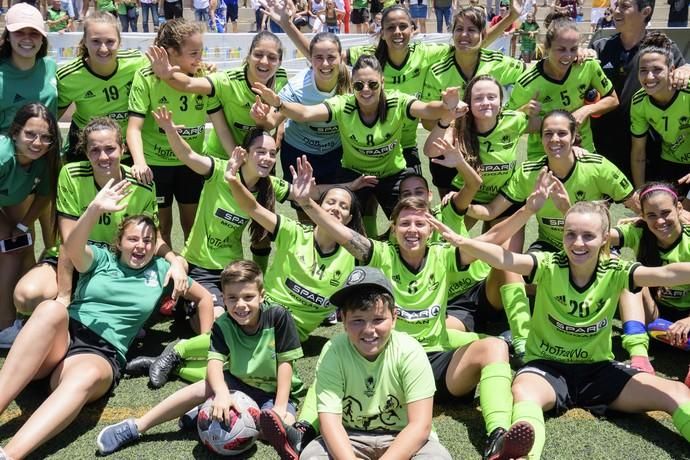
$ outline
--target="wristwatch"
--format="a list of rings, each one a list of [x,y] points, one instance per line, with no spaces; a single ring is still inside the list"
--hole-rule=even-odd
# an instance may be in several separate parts
[[[17,229],[24,233],[28,233],[29,231],[29,227],[20,222],[18,222],[15,226]]]

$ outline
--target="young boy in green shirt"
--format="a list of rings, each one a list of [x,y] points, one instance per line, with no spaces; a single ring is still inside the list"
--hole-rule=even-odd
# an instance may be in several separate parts
[[[293,371],[293,361],[303,356],[298,334],[290,313],[281,307],[264,303],[263,277],[260,269],[254,262],[241,260],[229,264],[221,274],[221,284],[226,313],[217,318],[212,328],[206,379],[180,389],[139,418],[126,420],[103,429],[98,436],[97,443],[101,455],[108,455],[137,440],[149,429],[166,421],[181,417],[179,425],[185,428],[196,426],[197,407],[209,397],[213,397],[213,418],[228,420],[230,410],[234,405],[231,390],[242,391],[255,401],[262,410],[271,409],[287,424],[295,422],[296,405],[294,397],[302,392],[303,386],[299,378]],[[259,414],[252,414],[258,421]]]
[[[341,309],[345,334],[336,335],[324,348],[317,363],[316,382],[317,406],[321,435],[309,444],[299,456],[304,459],[323,458],[378,458],[385,454],[389,458],[450,459],[450,454],[439,442],[432,428],[433,399],[435,383],[431,366],[421,345],[409,335],[394,330],[396,318],[392,284],[380,270],[372,267],[357,267],[352,271],[343,287],[331,296],[330,302]]]

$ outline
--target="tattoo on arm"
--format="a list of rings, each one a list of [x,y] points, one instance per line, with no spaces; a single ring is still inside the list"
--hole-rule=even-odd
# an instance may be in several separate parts
[[[369,255],[371,248],[371,241],[355,231],[351,231],[351,238],[348,242],[344,244],[345,249],[353,255],[357,259],[360,261],[364,261]]]

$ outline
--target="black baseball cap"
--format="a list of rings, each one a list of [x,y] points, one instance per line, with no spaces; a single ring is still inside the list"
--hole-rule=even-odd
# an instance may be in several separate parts
[[[393,287],[390,281],[379,268],[368,267],[356,267],[350,274],[342,287],[330,296],[330,302],[336,306],[341,306],[348,297],[355,293],[360,289],[366,287],[377,287],[394,297]]]

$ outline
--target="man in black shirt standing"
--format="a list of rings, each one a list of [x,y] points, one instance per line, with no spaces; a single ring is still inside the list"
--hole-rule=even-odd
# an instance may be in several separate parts
[[[613,7],[613,17],[617,33],[612,36],[596,40],[591,46],[596,51],[604,73],[611,81],[618,96],[620,104],[616,109],[592,120],[592,129],[597,152],[610,160],[630,178],[631,177],[630,162],[631,141],[630,132],[630,109],[632,97],[637,90],[641,88],[638,77],[639,61],[638,53],[640,44],[647,34],[646,26],[651,19],[654,10],[655,0],[619,0]],[[673,86],[677,88],[686,87],[690,78],[690,65],[686,65],[680,49],[674,43],[672,50],[676,67],[672,75]],[[660,150],[658,138],[650,134],[647,149],[647,159],[658,158]]]

